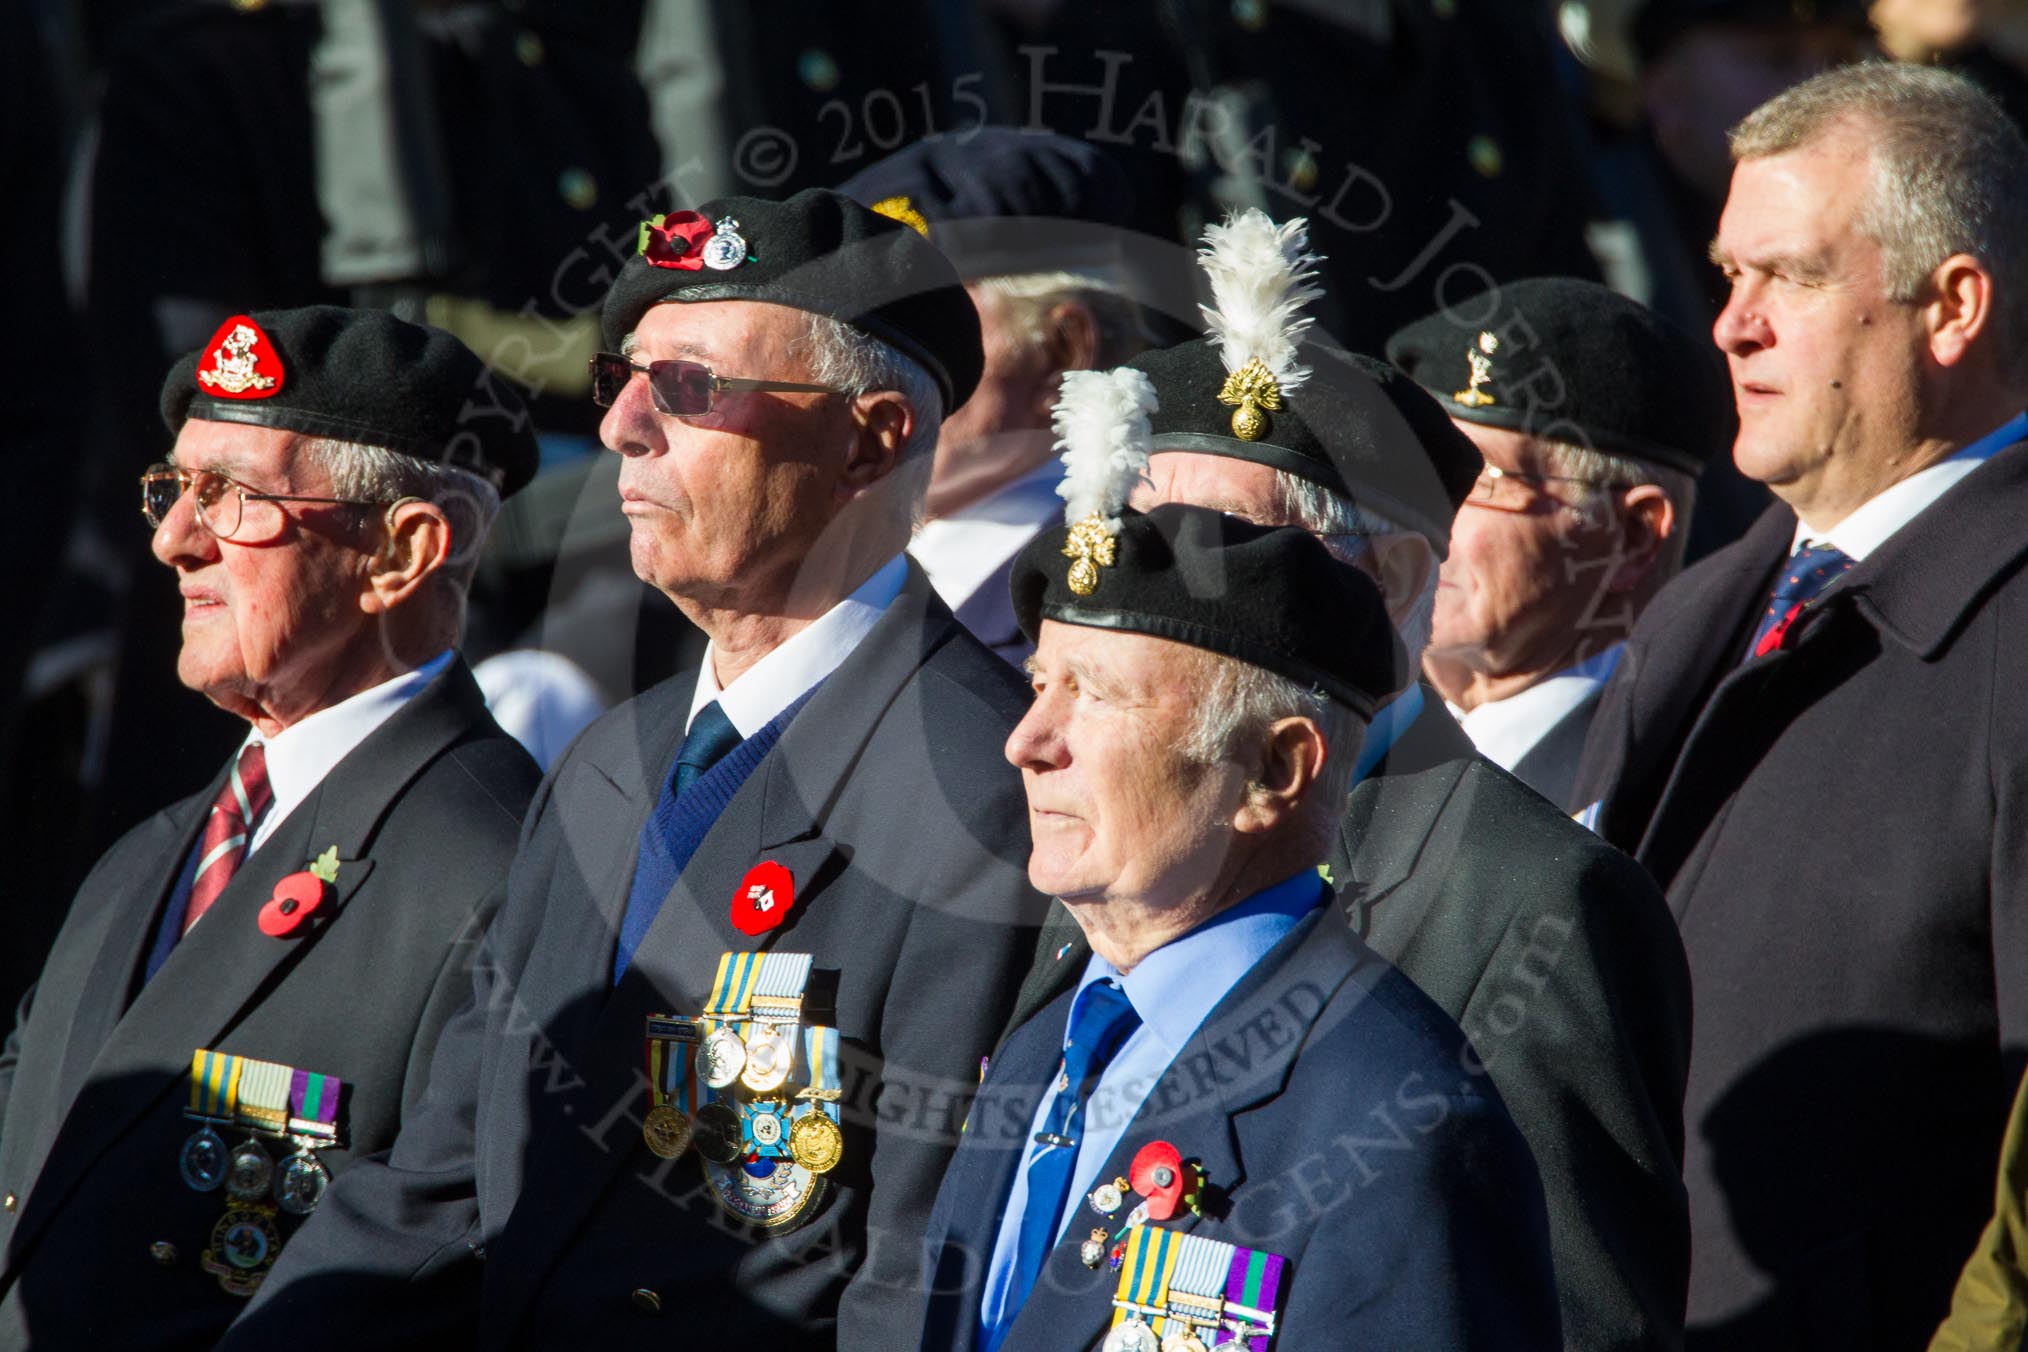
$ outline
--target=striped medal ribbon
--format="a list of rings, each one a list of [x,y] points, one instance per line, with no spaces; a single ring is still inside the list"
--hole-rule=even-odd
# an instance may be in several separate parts
[[[1128,1233],[1111,1328],[1102,1348],[1109,1352],[1206,1352],[1212,1347],[1230,1345],[1238,1352],[1266,1352],[1273,1335],[1285,1259],[1204,1236],[1180,1234],[1147,1226],[1133,1226]]]
[[[693,1054],[701,1036],[700,1022],[679,1016],[650,1015],[647,1020],[645,1045],[648,1076],[653,1103],[643,1123],[643,1138],[649,1149],[660,1158],[673,1159],[681,1156],[691,1143],[693,1132],[691,1113],[699,1098]]]

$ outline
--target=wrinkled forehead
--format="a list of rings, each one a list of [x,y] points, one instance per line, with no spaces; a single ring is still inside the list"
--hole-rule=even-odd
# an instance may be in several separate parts
[[[168,456],[170,462],[184,469],[209,470],[251,482],[292,478],[312,471],[299,451],[304,438],[291,430],[192,417],[184,423]]]
[[[1121,695],[1147,696],[1169,687],[1185,689],[1195,686],[1201,666],[1202,650],[1172,640],[1125,629],[1042,618],[1035,653],[1024,663],[1030,674],[1051,679],[1069,675],[1084,685],[1094,685]]]
[[[1133,500],[1143,511],[1163,503],[1181,503],[1223,512],[1257,524],[1269,526],[1291,524],[1274,469],[1264,464],[1193,450],[1163,450],[1158,437],[1149,457],[1146,483]]]
[[[622,340],[621,352],[631,358],[651,360],[695,360],[736,375],[750,373],[730,370],[730,363],[785,359],[808,337],[812,318],[807,312],[778,304],[740,300],[716,301],[666,301],[648,308],[634,330]]]

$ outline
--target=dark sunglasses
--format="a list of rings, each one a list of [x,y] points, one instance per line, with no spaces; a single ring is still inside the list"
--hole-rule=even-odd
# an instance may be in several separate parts
[[[718,376],[702,363],[685,360],[668,360],[639,364],[620,354],[600,352],[589,361],[593,400],[600,406],[612,406],[636,373],[647,375],[655,408],[673,417],[698,417],[710,412],[720,391],[760,391],[846,393],[834,387],[816,384]]]

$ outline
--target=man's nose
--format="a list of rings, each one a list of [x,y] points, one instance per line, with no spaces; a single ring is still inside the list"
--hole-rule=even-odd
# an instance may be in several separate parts
[[[1066,763],[1052,702],[1045,694],[1037,698],[1010,734],[1005,747],[1005,758],[1017,768],[1028,769],[1057,768]]]
[[[151,548],[157,560],[171,567],[199,566],[218,557],[218,540],[197,518],[194,494],[187,491],[177,497],[153,534]]]

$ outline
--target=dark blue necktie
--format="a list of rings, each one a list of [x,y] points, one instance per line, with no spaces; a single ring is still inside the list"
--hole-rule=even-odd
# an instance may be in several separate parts
[[[715,700],[699,711],[692,721],[657,804],[643,828],[642,850],[615,949],[611,981],[617,985],[651,925],[669,888],[689,858],[686,848],[679,858],[669,852],[671,828],[685,808],[685,791],[741,744],[743,739]],[[801,700],[769,727],[785,722],[801,704]]]
[[[690,726],[678,754],[673,781],[674,792],[680,796],[694,780],[710,769],[743,739],[716,701],[712,701],[697,713]]]
[[[1753,642],[1748,648],[1747,661],[1780,648],[1789,627],[1810,601],[1853,566],[1854,560],[1833,545],[1812,541],[1792,556],[1777,579],[1768,605],[1757,626]]]
[[[1055,1094],[1037,1141],[1043,1146],[1027,1165],[1027,1197],[1020,1225],[1014,1275],[1003,1307],[1002,1324],[984,1340],[989,1347],[996,1344],[1020,1311],[1061,1228],[1060,1220],[1077,1158],[1081,1128],[1080,1111],[1107,1064],[1142,1021],[1124,992],[1110,981],[1093,982],[1080,993],[1069,1023],[1068,1039]]]

